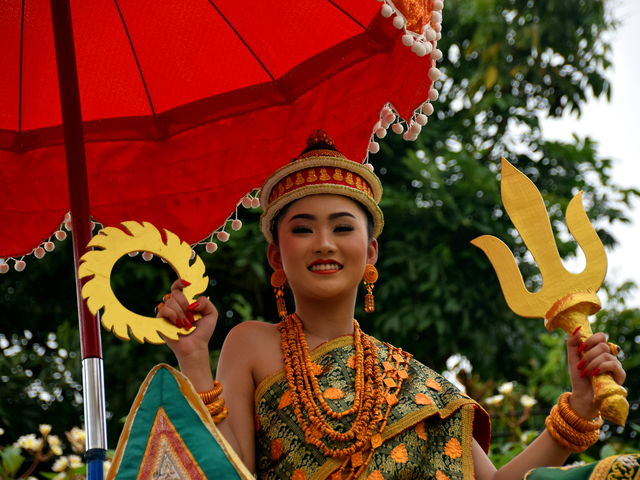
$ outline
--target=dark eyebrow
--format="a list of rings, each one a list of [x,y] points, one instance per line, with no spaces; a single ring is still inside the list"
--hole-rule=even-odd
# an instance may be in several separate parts
[[[293,216],[289,220],[289,222],[298,219],[314,220],[317,218],[311,214],[302,213]],[[346,216],[347,217],[356,218],[353,214],[349,212],[337,212],[329,215],[329,219],[332,220],[342,217]]]

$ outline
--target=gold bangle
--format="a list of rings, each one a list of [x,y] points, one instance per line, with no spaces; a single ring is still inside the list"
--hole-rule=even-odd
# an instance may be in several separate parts
[[[208,410],[211,415],[215,415],[222,411],[224,408],[224,403],[225,405],[224,399],[220,398],[213,402],[206,405],[206,406]]]
[[[555,431],[559,433],[562,437],[574,445],[582,447],[583,446],[587,447],[597,442],[599,435],[599,430],[593,430],[589,432],[580,432],[567,423],[560,412],[557,406],[554,406],[550,414],[551,420],[550,419]]]
[[[219,424],[221,422],[227,417],[228,413],[228,409],[225,407],[221,412],[215,415],[212,415],[212,418],[215,424]]]
[[[602,419],[599,417],[593,420],[587,420],[581,417],[572,409],[569,403],[570,393],[565,393],[560,396],[558,404],[553,407],[550,413],[545,420],[545,424],[550,435],[560,446],[573,452],[582,452],[598,441]]]
[[[560,396],[558,400],[558,405],[559,412],[563,419],[572,427],[579,431],[584,433],[599,430],[603,423],[603,419],[599,416],[592,420],[588,420],[582,417],[570,406],[569,399],[572,393],[566,392]]]
[[[219,397],[222,392],[222,386],[219,381],[215,380],[213,388],[211,390],[204,392],[199,392],[198,394],[205,405],[211,403]]]

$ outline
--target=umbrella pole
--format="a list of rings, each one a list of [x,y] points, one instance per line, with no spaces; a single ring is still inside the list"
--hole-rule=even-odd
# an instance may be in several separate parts
[[[89,480],[103,480],[103,465],[106,455],[106,423],[103,366],[100,332],[98,319],[91,314],[81,296],[81,289],[83,282],[78,276],[79,259],[91,238],[88,187],[85,150],[77,70],[69,0],[50,0],[57,66],[67,165],[67,173],[71,215],[73,226],[72,231],[77,301],[79,316],[83,381],[84,415],[85,419],[87,472]]]

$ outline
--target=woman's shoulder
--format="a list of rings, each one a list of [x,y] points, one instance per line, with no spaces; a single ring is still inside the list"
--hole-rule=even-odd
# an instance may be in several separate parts
[[[249,345],[251,344],[263,342],[265,339],[272,338],[279,335],[278,325],[257,320],[247,320],[233,327],[226,336],[224,343],[240,343]]]

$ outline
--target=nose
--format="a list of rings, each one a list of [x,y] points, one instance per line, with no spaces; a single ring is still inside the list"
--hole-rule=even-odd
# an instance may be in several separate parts
[[[320,228],[316,233],[314,245],[314,252],[318,253],[323,254],[334,252],[336,248],[333,237],[333,233],[331,229]]]

